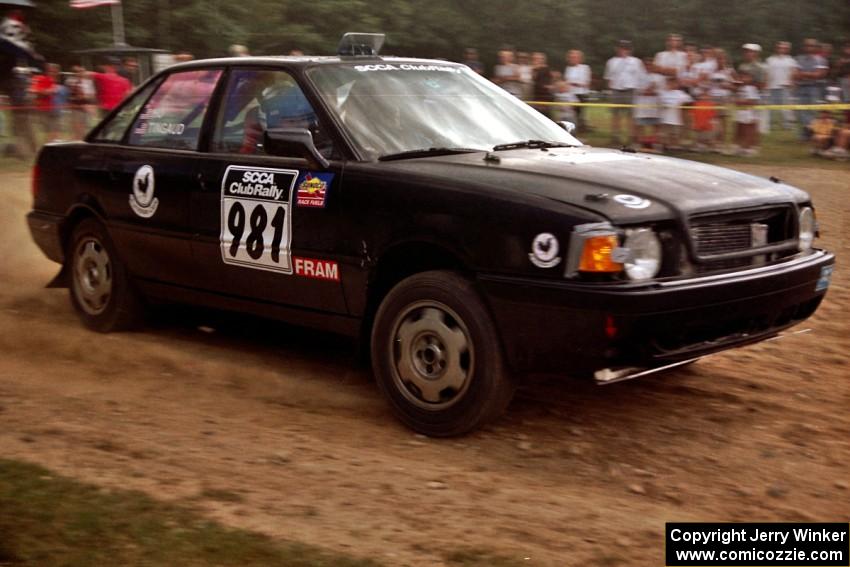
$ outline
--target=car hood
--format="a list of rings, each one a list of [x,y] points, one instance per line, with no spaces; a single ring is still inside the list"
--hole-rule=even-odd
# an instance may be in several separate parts
[[[681,159],[583,146],[575,148],[526,149],[497,152],[498,160],[485,160],[483,152],[415,159],[383,163],[411,174],[442,178],[454,184],[474,183],[509,191],[516,191],[592,210],[614,221],[658,220],[674,214],[687,216],[703,212],[728,210],[754,206],[807,202],[809,197],[805,192],[782,183],[720,167]]]

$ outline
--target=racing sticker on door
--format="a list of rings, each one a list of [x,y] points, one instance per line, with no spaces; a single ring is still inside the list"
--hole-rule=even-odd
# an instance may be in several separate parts
[[[224,263],[289,274],[293,274],[291,254],[292,225],[291,221],[293,189],[299,172],[295,170],[237,166],[230,165],[225,172],[222,183],[220,246]]]

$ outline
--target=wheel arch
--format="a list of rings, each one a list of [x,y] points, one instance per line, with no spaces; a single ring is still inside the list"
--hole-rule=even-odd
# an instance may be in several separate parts
[[[75,227],[83,220],[87,218],[93,218],[105,224],[105,215],[99,203],[92,197],[83,195],[80,200],[72,205],[65,214],[65,218],[60,229],[60,236],[62,240],[63,247],[67,244],[67,240],[71,235]]]
[[[65,250],[64,259],[60,271],[47,285],[48,288],[66,288],[70,287],[69,262],[69,255],[67,254],[68,244],[75,227],[84,220],[92,218],[104,223],[104,214],[98,203],[92,198],[88,198],[76,203],[69,208],[59,230],[60,243],[64,252]]]
[[[433,270],[452,270],[467,274],[471,273],[471,268],[458,252],[446,245],[422,239],[423,240],[409,240],[395,244],[389,247],[380,255],[371,271],[367,288],[367,300],[361,330],[362,353],[368,357],[369,346],[374,318],[381,301],[394,286],[404,279],[417,273]]]

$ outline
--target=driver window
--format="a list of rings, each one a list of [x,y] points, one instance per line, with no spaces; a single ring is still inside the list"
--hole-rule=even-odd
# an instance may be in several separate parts
[[[263,154],[263,136],[267,128],[303,128],[311,131],[316,149],[329,158],[333,149],[329,138],[319,126],[318,119],[312,107],[291,75],[283,71],[265,70],[243,70],[233,70],[230,76],[224,98],[221,104],[212,143],[212,151],[245,154]]]

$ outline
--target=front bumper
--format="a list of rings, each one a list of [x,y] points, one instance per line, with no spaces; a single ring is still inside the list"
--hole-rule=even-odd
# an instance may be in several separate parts
[[[609,367],[655,367],[763,340],[805,319],[814,313],[824,296],[823,269],[834,264],[834,254],[816,249],[810,254],[773,265],[717,275],[639,285],[633,284],[596,284],[539,280],[483,274],[477,278],[500,332],[509,364],[516,372],[586,372]]]

